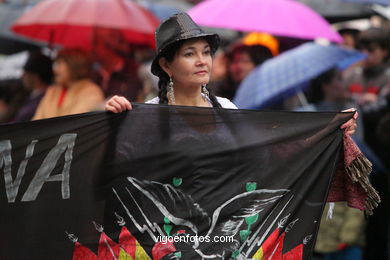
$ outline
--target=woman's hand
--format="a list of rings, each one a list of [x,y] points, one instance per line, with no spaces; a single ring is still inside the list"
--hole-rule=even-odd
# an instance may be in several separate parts
[[[341,111],[344,112],[355,112],[352,119],[349,120],[340,127],[341,129],[345,129],[346,134],[351,136],[352,135],[355,133],[357,126],[356,120],[358,116],[358,113],[355,108],[351,108],[349,109]]]
[[[118,113],[122,112],[126,110],[131,110],[132,108],[131,104],[125,97],[119,96],[114,96],[108,100],[105,105],[105,110],[115,113]]]

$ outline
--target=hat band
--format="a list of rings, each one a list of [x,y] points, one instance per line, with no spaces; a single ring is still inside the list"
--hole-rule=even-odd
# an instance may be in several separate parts
[[[175,42],[182,40],[187,40],[187,39],[199,37],[206,36],[204,31],[198,28],[194,28],[194,29],[188,31],[182,32],[180,34],[173,37],[168,41],[166,41],[167,43],[160,47],[158,51],[159,53],[165,48],[169,45]]]

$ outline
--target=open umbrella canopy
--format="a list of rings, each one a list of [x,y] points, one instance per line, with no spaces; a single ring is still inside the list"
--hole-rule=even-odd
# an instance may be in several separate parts
[[[188,3],[180,1],[167,0],[163,0],[156,2],[148,0],[139,0],[138,3],[153,13],[158,19],[162,21],[168,18],[173,15],[181,12],[185,12],[190,9],[192,5]]]
[[[9,30],[9,26],[13,23],[22,15],[30,9],[34,4],[27,4],[16,2],[7,2],[1,3],[0,1],[0,54],[11,54],[19,52],[26,50],[30,50],[37,49],[42,47],[39,43],[25,38],[21,36],[16,34]]]
[[[353,2],[369,4],[377,4],[386,5],[390,5],[390,0],[341,0],[344,1],[349,2]]]
[[[17,33],[31,38],[40,40],[51,43],[60,44],[64,46],[75,47],[92,48],[94,33],[97,28],[107,28],[119,30],[127,41],[136,44],[142,44],[154,46],[154,32],[159,23],[158,19],[150,12],[133,1],[115,0],[46,0],[39,3],[19,19],[12,25],[12,30]]]
[[[350,65],[365,58],[364,54],[353,50],[347,49],[334,45],[326,45],[310,42],[288,51],[263,63],[263,64],[253,70],[242,82],[237,91],[234,102],[239,108],[247,108],[251,109],[258,108],[263,108],[292,96],[298,92],[303,90],[309,81],[327,70],[337,66],[341,69],[345,69]]]
[[[330,22],[333,23],[352,20],[357,19],[368,18],[372,16],[378,14],[370,6],[361,4],[361,3],[344,2],[340,0],[297,0],[300,2],[308,6],[317,12]]]
[[[235,29],[235,30],[251,32],[266,32],[274,35],[305,39],[325,38],[335,42],[342,42],[341,36],[331,28],[330,24],[325,19],[308,7],[296,1],[289,0],[209,0],[200,3],[192,8],[189,12],[194,21],[201,25],[211,27]]]

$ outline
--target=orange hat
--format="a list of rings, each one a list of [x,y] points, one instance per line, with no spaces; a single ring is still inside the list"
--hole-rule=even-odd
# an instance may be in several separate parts
[[[274,57],[275,56],[279,54],[279,43],[276,38],[269,34],[265,33],[258,33],[254,32],[246,35],[242,40],[243,44],[248,45],[262,45],[270,49]]]

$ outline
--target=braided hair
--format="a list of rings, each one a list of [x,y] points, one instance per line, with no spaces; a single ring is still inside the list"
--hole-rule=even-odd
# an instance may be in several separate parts
[[[167,88],[170,78],[167,73],[161,69],[159,74],[158,75],[159,79],[158,83],[159,91],[158,95],[159,99],[159,104],[168,104],[167,89]],[[165,58],[168,62],[172,62],[177,52],[183,44],[184,44],[185,40],[182,40],[174,43],[167,47],[163,54],[160,56]],[[216,97],[212,92],[208,85],[206,88],[208,90],[209,94],[209,98],[213,107],[217,107],[221,108],[221,106]],[[216,50],[212,50],[212,55],[214,54]]]

